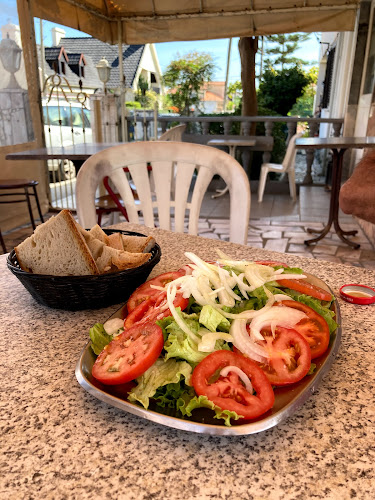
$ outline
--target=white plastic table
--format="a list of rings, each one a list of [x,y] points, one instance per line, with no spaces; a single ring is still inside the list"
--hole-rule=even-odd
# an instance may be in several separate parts
[[[235,157],[236,148],[240,146],[255,146],[257,140],[253,139],[245,139],[213,139],[207,142],[207,145],[212,146],[225,146],[229,148],[229,153],[234,159]],[[217,194],[213,195],[212,194],[212,198],[216,198],[222,196],[229,190],[227,186],[223,189],[217,190]]]

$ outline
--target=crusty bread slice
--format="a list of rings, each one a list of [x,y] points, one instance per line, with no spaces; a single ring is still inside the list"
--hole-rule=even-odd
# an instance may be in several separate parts
[[[90,235],[104,243],[105,245],[109,245],[109,241],[108,237],[98,224],[97,224],[92,228],[89,230]]]
[[[132,268],[140,266],[148,261],[151,257],[151,253],[136,253],[124,251],[120,251],[112,260],[113,265],[117,267],[119,270],[123,270]]]
[[[120,250],[124,250],[124,247],[121,233],[113,233],[109,235],[108,234],[109,246],[111,247]]]
[[[152,254],[146,253],[132,253],[119,250],[113,248],[108,246],[104,246],[102,254],[96,259],[96,262],[100,273],[103,273],[117,271],[128,269],[140,266],[149,260]]]
[[[98,239],[93,237],[89,232],[85,230],[79,225],[78,224],[79,229],[85,240],[94,259],[96,261],[101,255],[105,246],[105,243],[104,243]]]
[[[15,248],[17,259],[20,265],[23,270],[37,274],[54,275],[58,276],[69,275],[95,275],[99,274],[99,270],[84,238],[77,224],[69,210],[62,210],[61,212],[36,228],[33,234]]]
[[[154,247],[155,243],[155,239],[151,236],[146,237],[140,236],[122,235],[123,245],[125,251],[130,252],[136,253],[145,252],[149,252]]]

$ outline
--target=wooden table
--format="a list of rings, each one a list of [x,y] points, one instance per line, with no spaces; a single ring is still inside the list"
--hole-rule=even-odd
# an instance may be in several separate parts
[[[257,140],[253,139],[247,139],[241,138],[243,139],[213,139],[208,141],[206,145],[213,146],[223,146],[229,148],[229,153],[234,159],[235,157],[236,147],[245,146],[250,147],[255,145]],[[216,198],[221,196],[225,194],[229,189],[227,185],[224,189],[217,190],[217,194],[213,195],[212,194],[212,198]]]
[[[65,159],[73,161],[84,161],[97,152],[122,143],[85,143],[64,147],[59,147],[41,148],[12,153],[8,153],[5,158],[8,160],[42,160]]]
[[[3,354],[1,365],[0,438],[0,499],[68,499],[181,500],[232,498],[238,500],[261,499],[320,499],[365,500],[375,498],[375,480],[373,454],[375,432],[373,404],[374,396],[375,306],[356,306],[339,300],[343,331],[341,347],[330,370],[305,403],[288,419],[261,433],[244,436],[212,436],[168,428],[122,411],[98,400],[82,389],[74,375],[76,363],[89,338],[89,327],[105,320],[119,307],[73,312],[50,309],[37,304],[18,280],[6,269],[5,256],[0,256],[0,343]],[[300,267],[324,280],[336,294],[343,283],[361,283],[372,286],[375,282],[375,271],[290,255],[286,255],[247,246],[121,223],[118,227],[153,235],[162,248],[162,258],[150,277],[179,268],[187,261],[184,251],[193,251],[206,260],[217,258],[216,247],[235,259],[279,260]]]
[[[318,242],[327,235],[333,223],[333,225],[337,234],[341,240],[353,248],[358,249],[360,245],[347,239],[346,236],[354,236],[358,231],[345,231],[340,227],[338,218],[339,208],[339,194],[341,186],[343,159],[345,152],[349,149],[375,148],[375,137],[329,137],[327,138],[301,138],[296,140],[296,149],[331,149],[333,154],[332,161],[332,185],[328,221],[323,230],[307,229],[308,233],[319,233],[317,237],[305,241],[306,246]]]

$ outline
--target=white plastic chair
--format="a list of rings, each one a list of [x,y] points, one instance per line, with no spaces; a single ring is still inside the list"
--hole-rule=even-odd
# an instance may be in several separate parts
[[[151,141],[149,142],[136,142],[115,146],[94,154],[83,165],[79,171],[76,183],[76,203],[79,222],[83,227],[88,228],[96,225],[95,194],[99,183],[105,176],[109,177],[122,198],[130,222],[140,224],[139,212],[142,213],[144,225],[155,228],[155,216],[158,215],[158,226],[163,229],[171,230],[171,214],[174,218],[174,232],[185,232],[185,217],[188,211],[188,234],[197,235],[200,209],[205,194],[214,175],[219,175],[229,187],[230,199],[230,241],[245,244],[247,239],[250,211],[250,190],[248,178],[240,164],[228,154],[214,148],[197,144],[177,142]],[[148,166],[152,165],[155,194],[151,192],[150,179]],[[134,200],[134,194],[129,184],[129,174],[138,194],[138,200]],[[175,182],[175,194],[171,196],[172,178]],[[123,172],[126,166],[128,173]]]
[[[186,128],[186,124],[182,124],[171,128],[162,134],[158,140],[163,141],[182,141],[182,134],[185,132]]]
[[[264,193],[267,176],[269,172],[286,173],[288,176],[290,195],[294,202],[296,199],[295,169],[296,150],[295,145],[296,139],[300,138],[304,133],[297,133],[291,138],[287,147],[285,156],[283,160],[282,164],[266,163],[262,164],[261,168],[261,172],[259,181],[258,192],[258,202],[262,202]]]

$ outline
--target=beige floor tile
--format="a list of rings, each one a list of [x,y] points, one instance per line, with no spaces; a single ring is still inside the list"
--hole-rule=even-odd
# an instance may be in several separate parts
[[[271,240],[267,240],[264,246],[265,249],[280,252],[285,252],[288,241],[287,239],[280,239],[274,240],[276,239],[269,239]]]
[[[282,236],[282,232],[277,230],[272,230],[274,231],[266,231],[262,233],[263,240],[264,239],[280,239]]]
[[[324,244],[319,244],[319,243],[314,246],[310,247],[312,248],[312,253],[315,254],[335,255],[338,247]]]

